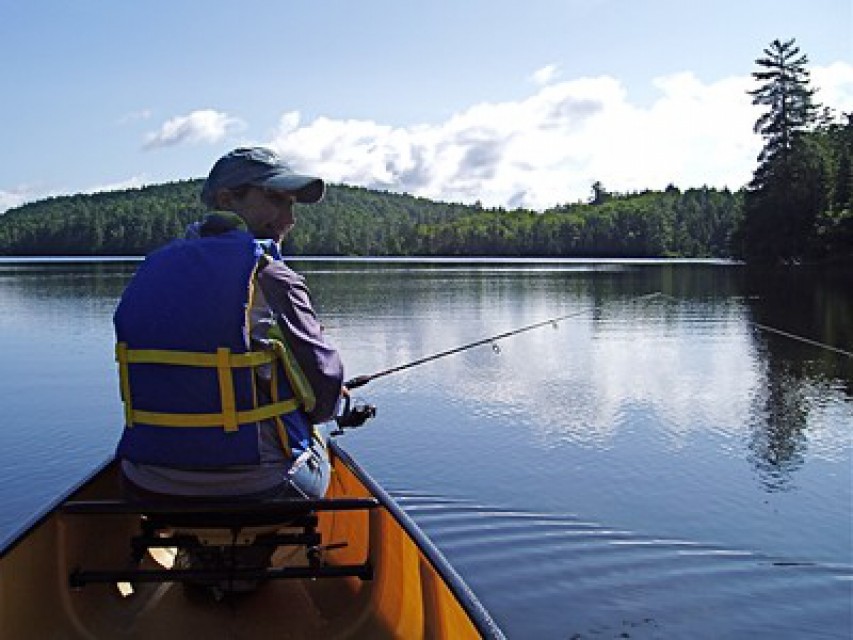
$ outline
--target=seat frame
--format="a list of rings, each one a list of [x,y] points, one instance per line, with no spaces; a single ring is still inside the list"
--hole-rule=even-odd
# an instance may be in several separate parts
[[[318,526],[318,512],[335,511],[371,510],[379,506],[377,498],[347,498],[313,499],[286,498],[265,500],[170,499],[166,500],[80,500],[67,502],[61,508],[63,515],[98,517],[137,515],[140,520],[140,533],[130,538],[130,567],[93,570],[76,567],[69,573],[69,585],[76,590],[92,583],[161,583],[165,582],[204,583],[351,577],[369,581],[373,576],[373,568],[368,557],[363,563],[335,565],[325,563],[322,552],[346,546],[346,541],[324,545]],[[267,549],[270,555],[280,547],[305,548],[307,562],[306,566],[227,566],[223,568],[187,568],[141,569],[144,556],[153,548],[171,548],[189,550],[218,549],[234,558],[238,549]]]

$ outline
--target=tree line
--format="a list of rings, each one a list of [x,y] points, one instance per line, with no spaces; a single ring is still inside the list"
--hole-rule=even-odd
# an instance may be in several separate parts
[[[672,184],[664,190],[614,194],[595,181],[589,201],[559,205],[543,212],[436,202],[413,196],[342,185],[331,185],[323,202],[296,210],[299,222],[283,248],[293,255],[370,256],[713,257],[735,257],[758,263],[853,262],[853,171],[853,113],[837,116],[814,100],[806,60],[793,41],[773,41],[756,62],[759,68],[753,75],[759,86],[751,92],[754,104],[767,108],[754,125],[765,141],[752,181],[738,192],[705,187],[682,190]],[[187,180],[122,191],[55,197],[23,205],[0,216],[0,255],[143,255],[183,233],[186,226],[206,213],[198,197],[202,180]]]
[[[298,223],[283,248],[292,255],[365,256],[452,256],[655,257],[728,257],[730,240],[742,215],[742,194],[704,187],[682,191],[672,185],[665,191],[628,194],[609,193],[590,202],[562,205],[542,212],[442,203],[412,196],[341,185],[329,185],[325,199],[319,204],[297,208]],[[187,225],[207,213],[198,198],[202,180],[191,180],[106,193],[55,197],[23,205],[0,216],[0,255],[143,255],[183,233]]]

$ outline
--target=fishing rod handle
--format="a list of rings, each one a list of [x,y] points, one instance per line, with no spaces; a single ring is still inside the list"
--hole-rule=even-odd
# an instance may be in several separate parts
[[[357,388],[363,386],[372,380],[374,376],[368,375],[362,375],[351,379],[345,382],[344,385],[349,390]]]

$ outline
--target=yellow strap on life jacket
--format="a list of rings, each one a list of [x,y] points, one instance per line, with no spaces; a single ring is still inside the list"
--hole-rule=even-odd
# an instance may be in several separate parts
[[[162,413],[137,410],[131,410],[132,422],[164,427],[201,427],[224,426],[226,422],[224,413],[188,414],[182,414]],[[300,405],[295,398],[244,411],[237,411],[234,415],[238,424],[260,421],[294,411]]]
[[[292,458],[292,449],[290,445],[290,441],[285,424],[280,415],[276,415],[273,419],[276,427],[278,437],[283,450],[288,458]],[[270,389],[271,398],[274,404],[279,401],[278,393],[279,389],[278,378],[278,367],[274,366],[271,368]]]
[[[119,352],[123,350],[125,362],[131,364],[164,364],[216,368],[220,366],[221,353],[210,353],[147,349],[143,350],[131,350],[127,349],[126,343],[119,343],[116,348],[118,360],[120,364],[122,356]],[[227,363],[229,368],[237,368],[254,367],[271,363],[277,358],[271,351],[252,351],[244,353],[228,353]]]
[[[283,363],[286,376],[295,395],[300,401],[301,405],[305,411],[309,412],[313,410],[316,404],[316,398],[310,383],[302,370],[293,354],[286,346],[282,340],[272,339],[270,341],[279,360]]]
[[[226,348],[219,348],[217,351],[217,370],[220,392],[220,396],[224,421],[224,430],[230,432],[237,431],[239,427],[237,416],[233,376],[229,361],[230,349]]]
[[[124,403],[126,426],[131,427],[136,423],[167,427],[201,427],[222,426],[226,431],[233,432],[239,430],[239,425],[277,417],[295,410],[301,405],[297,398],[279,401],[276,394],[271,404],[237,412],[234,389],[233,369],[251,367],[274,363],[278,357],[276,353],[263,351],[234,354],[227,348],[219,348],[216,353],[208,353],[162,350],[127,349],[127,343],[121,342],[116,345],[116,356],[119,366],[121,397]],[[130,364],[159,364],[213,368],[217,370],[222,410],[218,413],[175,413],[155,412],[133,409],[128,369]]]

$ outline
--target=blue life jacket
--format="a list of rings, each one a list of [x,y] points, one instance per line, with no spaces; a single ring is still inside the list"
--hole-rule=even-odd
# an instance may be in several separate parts
[[[214,468],[233,465],[260,464],[260,429],[276,429],[287,456],[298,456],[309,444],[313,427],[288,380],[294,360],[280,342],[275,350],[251,351],[248,322],[259,262],[268,247],[243,230],[232,230],[221,234],[173,242],[147,256],[126,289],[114,315],[121,390],[125,408],[125,428],[117,449],[118,457],[139,463],[190,468]],[[259,384],[256,368],[265,366],[270,384]]]

